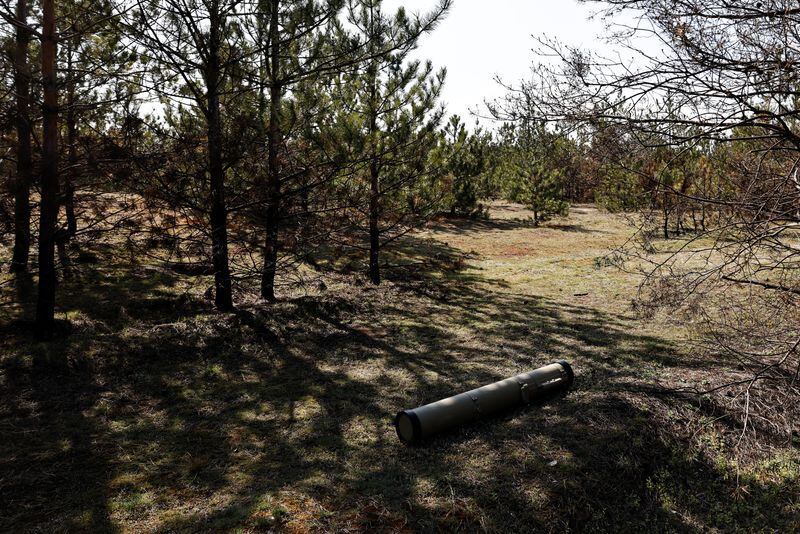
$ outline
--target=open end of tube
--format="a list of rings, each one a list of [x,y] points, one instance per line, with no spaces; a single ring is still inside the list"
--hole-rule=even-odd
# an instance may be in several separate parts
[[[401,411],[396,416],[394,420],[394,424],[396,432],[400,440],[408,445],[419,441],[421,434],[421,429],[419,419],[413,411]]]
[[[567,383],[564,389],[570,389],[574,381],[574,373],[572,368],[569,363],[565,360],[560,360],[556,363],[560,364],[567,374]]]

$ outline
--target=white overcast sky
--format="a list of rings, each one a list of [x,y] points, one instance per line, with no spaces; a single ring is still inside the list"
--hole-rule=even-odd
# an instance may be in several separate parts
[[[597,7],[579,3],[573,0],[455,0],[447,17],[434,32],[423,37],[416,56],[431,60],[436,67],[446,67],[448,72],[443,97],[448,109],[448,114],[459,113],[468,125],[475,121],[468,115],[471,109],[484,110],[482,101],[503,95],[503,90],[493,80],[495,74],[511,83],[528,76],[534,57],[532,49],[535,45],[532,35],[556,37],[563,42],[593,49],[604,29],[602,21],[589,19]],[[435,0],[386,0],[384,4],[386,12],[401,5],[411,12],[425,12],[435,4]]]

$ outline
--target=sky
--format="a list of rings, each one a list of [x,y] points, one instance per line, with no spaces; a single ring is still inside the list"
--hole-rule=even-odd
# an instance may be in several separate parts
[[[433,32],[423,37],[415,57],[431,60],[436,67],[447,67],[447,76],[442,95],[449,114],[458,113],[468,125],[476,120],[470,117],[470,110],[485,111],[484,100],[503,96],[504,90],[493,80],[496,75],[508,83],[528,77],[534,57],[532,49],[535,45],[532,35],[556,37],[567,44],[591,47],[603,30],[603,23],[598,20],[588,20],[597,7],[578,3],[574,0],[455,0],[447,18]],[[385,10],[402,5],[410,12],[423,12],[435,5],[435,0],[388,0],[384,2]]]

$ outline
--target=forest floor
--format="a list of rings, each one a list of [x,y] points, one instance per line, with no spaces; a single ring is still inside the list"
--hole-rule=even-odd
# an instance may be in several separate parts
[[[325,275],[272,305],[248,301],[231,314],[217,314],[203,295],[209,278],[179,275],[96,246],[61,286],[59,317],[69,321],[69,334],[54,343],[34,343],[19,317],[30,313],[30,305],[11,306],[12,298],[31,303],[27,283],[0,286],[0,531],[127,531],[132,532],[259,531],[584,531],[792,531],[800,522],[800,456],[796,445],[775,442],[747,455],[735,447],[739,418],[721,403],[661,391],[661,387],[710,384],[728,365],[687,348],[685,326],[667,317],[637,318],[631,306],[639,280],[601,260],[632,233],[624,220],[587,206],[573,206],[570,215],[535,227],[525,208],[494,203],[488,219],[438,221],[401,242],[381,287],[365,285],[362,275]],[[400,445],[391,423],[394,413],[561,359],[571,361],[577,378],[570,393],[411,447]]]

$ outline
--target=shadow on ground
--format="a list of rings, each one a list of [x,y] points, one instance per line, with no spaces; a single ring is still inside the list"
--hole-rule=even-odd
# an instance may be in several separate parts
[[[464,255],[443,243],[409,241],[397,252],[387,285],[289,299],[276,305],[243,307],[233,314],[214,314],[204,300],[174,292],[179,283],[172,275],[136,268],[111,275],[88,265],[63,293],[72,305],[73,335],[54,344],[38,344],[9,329],[1,344],[0,396],[0,530],[175,531],[292,529],[330,531],[475,530],[504,531],[622,530],[789,529],[799,522],[796,478],[778,483],[736,475],[729,465],[699,453],[688,436],[676,434],[672,419],[692,408],[683,400],[633,394],[630,387],[654,376],[708,366],[712,363],[686,357],[661,338],[636,333],[628,319],[590,308],[516,294],[464,267]],[[562,358],[572,361],[577,372],[576,389],[569,394],[410,449],[398,444],[390,423],[395,412]]]

